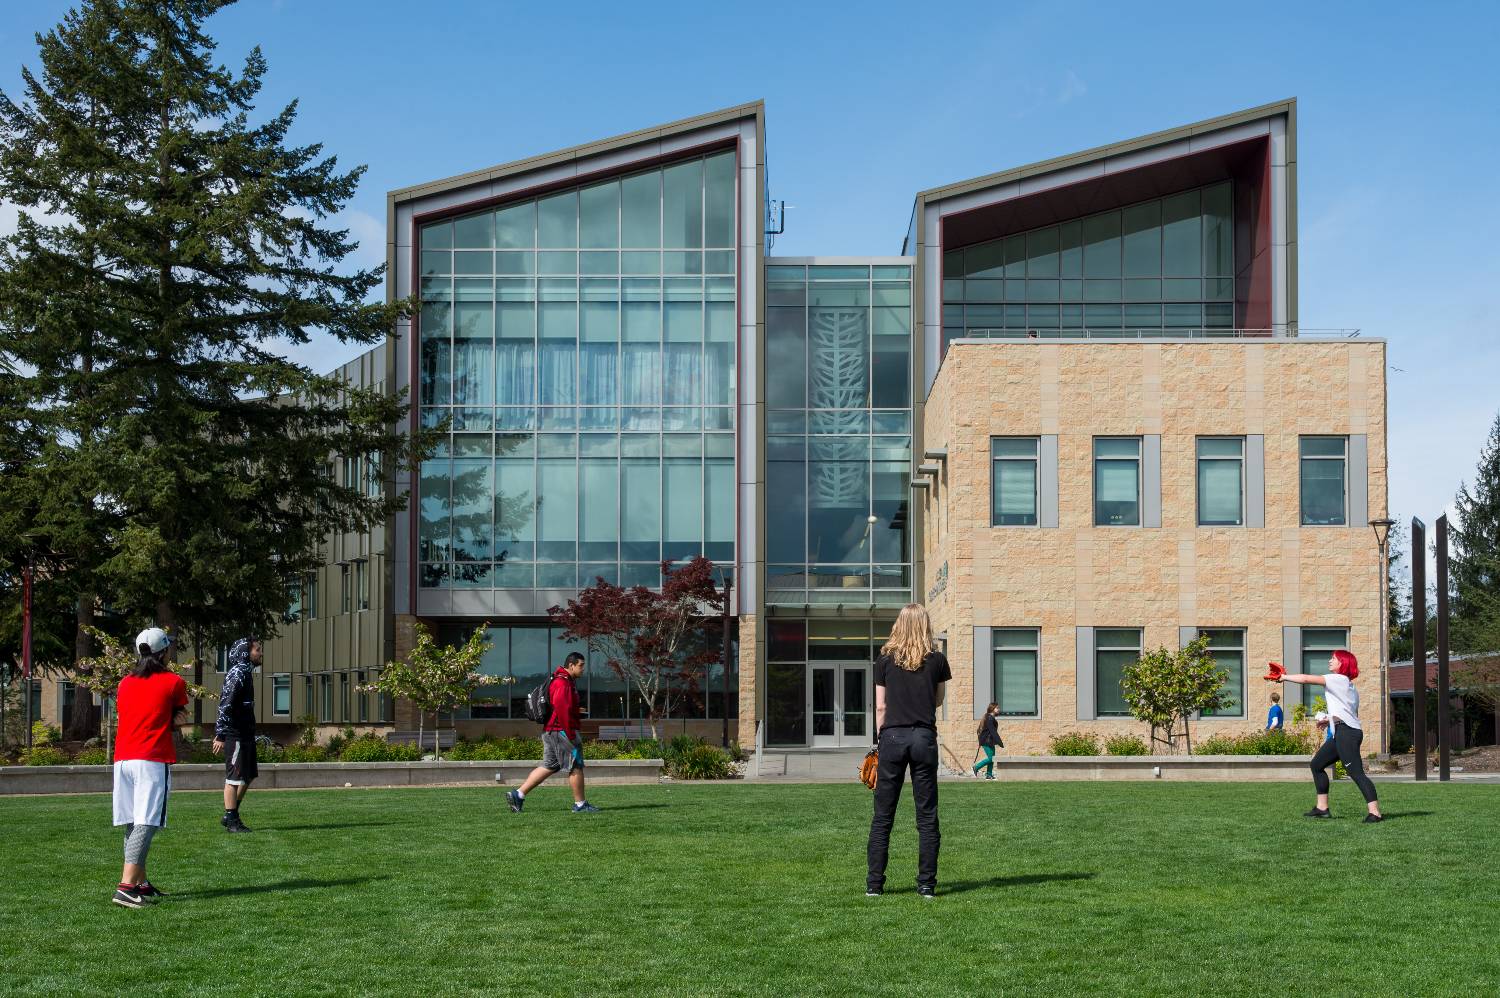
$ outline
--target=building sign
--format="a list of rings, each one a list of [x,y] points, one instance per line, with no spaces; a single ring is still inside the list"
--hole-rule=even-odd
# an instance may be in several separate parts
[[[946,560],[937,571],[934,583],[929,589],[927,595],[927,600],[930,602],[945,591],[948,583],[948,565]]]

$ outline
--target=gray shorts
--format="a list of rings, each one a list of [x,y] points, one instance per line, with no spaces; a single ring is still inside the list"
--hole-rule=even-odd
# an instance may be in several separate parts
[[[561,731],[545,731],[542,736],[543,750],[542,767],[555,772],[559,771],[570,773],[576,768],[583,768],[581,752],[575,757],[573,743],[567,734]]]

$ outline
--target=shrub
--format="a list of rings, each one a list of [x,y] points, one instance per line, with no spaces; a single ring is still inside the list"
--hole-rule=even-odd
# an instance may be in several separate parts
[[[56,727],[47,725],[44,721],[37,720],[32,723],[32,746],[37,747],[43,747],[52,745],[61,740],[61,731]]]
[[[1107,738],[1104,745],[1106,754],[1112,756],[1145,756],[1150,754],[1150,750],[1145,741],[1137,735],[1115,735]]]
[[[730,779],[737,775],[733,764],[725,750],[695,740],[694,744],[674,754],[672,762],[667,765],[667,773],[675,779],[690,780],[711,780]]]
[[[109,763],[109,759],[105,749],[98,747],[90,747],[81,751],[73,758],[73,763],[77,765],[104,765]]]
[[[347,725],[342,729],[333,735],[326,746],[329,756],[341,758],[344,747],[357,738],[353,727]]]
[[[476,760],[490,761],[539,760],[542,756],[541,739],[519,737],[497,738],[486,736],[476,741],[461,739],[451,749],[444,753],[446,759],[458,761]]]
[[[619,743],[593,740],[585,742],[584,749],[584,755],[587,760],[597,759],[601,760],[618,759],[621,751]]]
[[[222,757],[214,754],[210,745],[200,743],[189,743],[184,745],[179,755],[179,762],[201,764],[213,763],[222,761]]]
[[[1216,734],[1195,744],[1195,754],[1204,755],[1300,755],[1311,754],[1316,749],[1315,740],[1306,730],[1292,729],[1276,729],[1268,731],[1238,736]]]
[[[1052,754],[1056,756],[1096,756],[1100,754],[1098,742],[1096,736],[1091,733],[1077,732],[1067,732],[1055,736],[1051,739],[1049,747]]]
[[[299,734],[299,743],[304,746],[312,746],[316,741],[317,717],[310,712],[300,716],[297,720],[300,729]]]
[[[737,741],[731,741],[728,751],[731,761],[738,763],[743,763],[747,761],[749,754]]]
[[[367,734],[345,740],[338,752],[339,761],[352,762],[377,762],[392,761],[393,757],[392,750],[398,748],[416,748],[412,746],[392,746],[387,744],[384,739],[372,734]],[[335,750],[331,741],[328,750],[331,755]]]
[[[297,744],[286,747],[281,761],[291,763],[328,762],[328,752],[325,747],[314,744]]]
[[[48,745],[41,745],[33,748],[24,754],[23,761],[26,766],[43,766],[66,765],[71,762],[69,755],[61,749]]]
[[[624,759],[643,759],[662,758],[664,754],[663,746],[655,739],[646,738],[633,741],[628,740],[617,743],[620,747],[620,753],[618,757]]]

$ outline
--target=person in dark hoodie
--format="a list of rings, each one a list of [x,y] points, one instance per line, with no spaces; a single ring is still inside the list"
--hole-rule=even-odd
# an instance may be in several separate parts
[[[228,669],[221,692],[212,748],[214,753],[225,755],[226,777],[224,792],[225,813],[220,822],[229,833],[242,833],[252,831],[240,821],[240,805],[250,785],[258,775],[255,722],[253,671],[262,662],[262,645],[259,640],[247,637],[237,640],[228,653]]]
[[[583,745],[580,728],[582,711],[576,686],[585,669],[584,655],[573,651],[566,658],[563,666],[555,670],[549,685],[548,696],[551,712],[543,731],[543,757],[541,766],[533,770],[521,787],[507,792],[506,797],[512,812],[521,813],[527,795],[555,772],[567,772],[574,799],[572,813],[595,813],[600,809],[588,802],[585,795]]]

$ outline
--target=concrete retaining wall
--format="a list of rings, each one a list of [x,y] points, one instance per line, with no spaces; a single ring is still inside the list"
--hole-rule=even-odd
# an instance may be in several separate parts
[[[354,763],[262,763],[254,789],[337,787],[385,787],[453,784],[520,784],[540,761],[469,761]],[[110,792],[112,788],[112,766],[79,766],[0,767],[0,795]],[[595,783],[656,783],[660,774],[661,760],[601,760],[587,762],[588,780]],[[173,790],[217,790],[223,787],[224,771],[222,764],[181,764],[172,766]]]
[[[1310,756],[1160,756],[1028,757],[1002,756],[995,759],[998,780],[1127,780],[1256,781],[1277,780],[1300,781],[1310,779]]]

